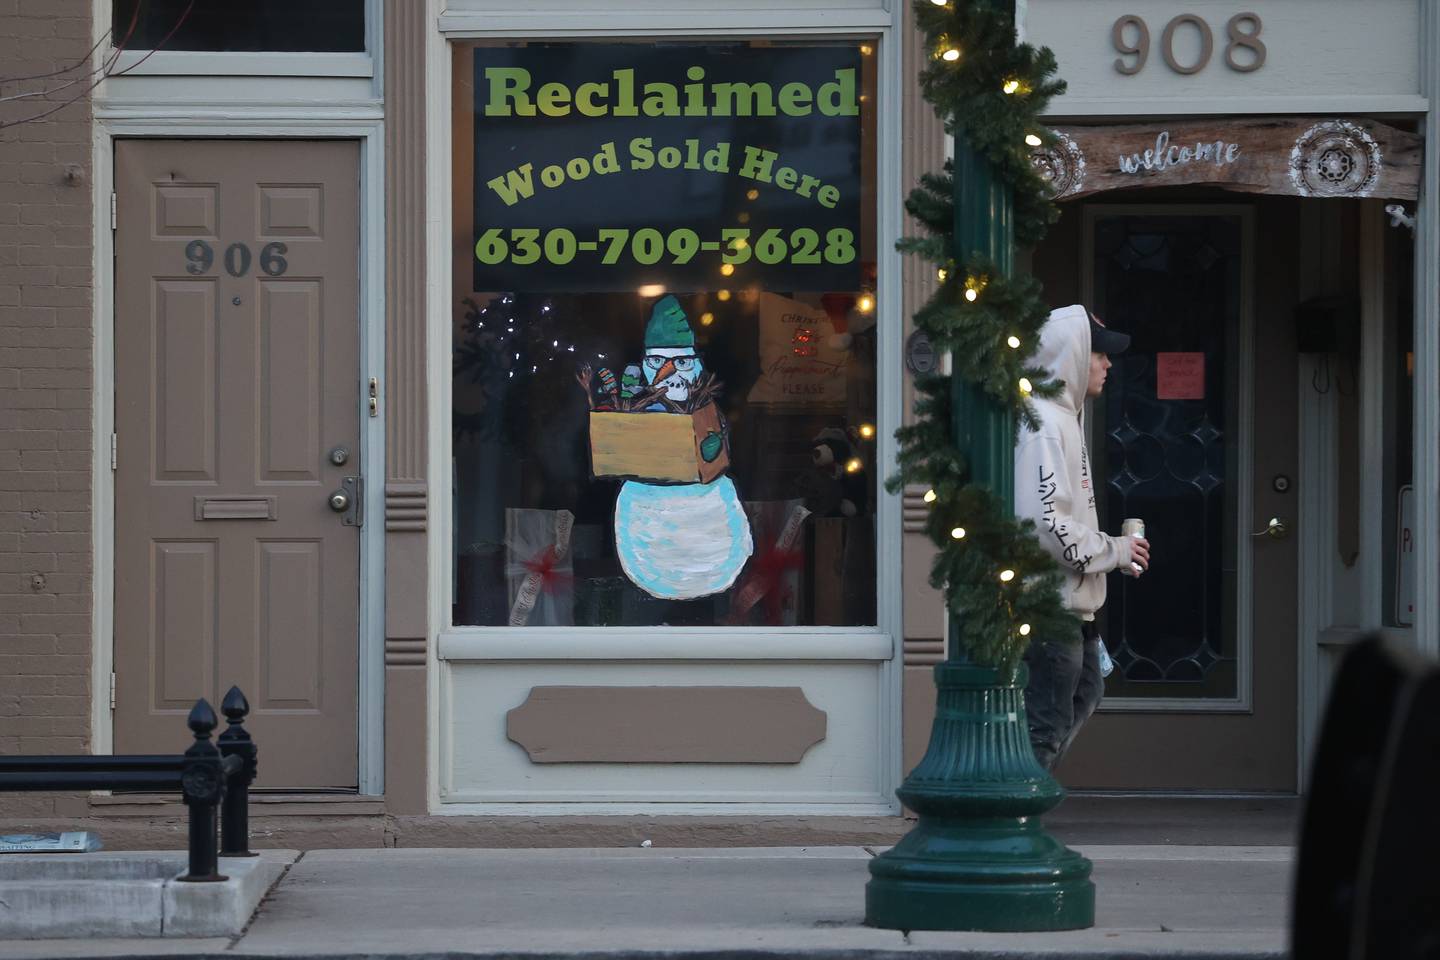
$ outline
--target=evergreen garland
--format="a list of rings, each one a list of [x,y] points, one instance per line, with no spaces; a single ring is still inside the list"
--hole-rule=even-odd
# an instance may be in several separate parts
[[[1032,636],[1073,636],[1077,622],[1061,603],[1059,566],[1039,544],[1033,522],[1017,520],[998,496],[970,480],[965,451],[957,446],[950,376],[928,375],[916,378],[915,422],[899,430],[899,473],[888,482],[892,492],[908,482],[927,485],[927,533],[939,550],[930,575],[957,621],[959,645],[971,660],[1012,675]],[[1047,184],[1030,161],[1037,137],[1042,145],[1054,138],[1039,120],[1051,98],[1065,90],[1052,52],[1016,42],[1013,12],[976,0],[915,0],[916,21],[926,38],[930,61],[919,77],[924,93],[951,134],[958,134],[991,163],[996,176],[1013,189],[1016,245],[1033,247],[1059,215]],[[1012,414],[1016,430],[1037,426],[1029,396],[1055,396],[1063,387],[1032,362],[1048,312],[1038,281],[1030,277],[1003,277],[997,265],[980,255],[958,265],[951,255],[955,210],[952,169],[924,176],[905,204],[928,235],[900,241],[899,248],[934,262],[941,282],[934,296],[915,314],[914,323],[940,351],[950,352],[953,372]]]

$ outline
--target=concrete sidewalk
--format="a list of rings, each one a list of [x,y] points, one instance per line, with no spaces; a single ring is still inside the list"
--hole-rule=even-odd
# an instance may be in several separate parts
[[[1284,956],[1292,855],[1284,846],[1080,846],[1094,862],[1098,891],[1097,926],[1092,930],[1050,934],[899,933],[863,927],[863,891],[872,850],[861,847],[712,849],[629,848],[562,850],[411,849],[309,851],[294,865],[271,894],[246,932],[233,940],[168,941],[40,941],[0,943],[0,958],[125,956],[328,957],[354,956],[453,957],[709,956],[801,956],[818,960],[885,960],[886,956],[1014,958],[1031,957],[1105,958],[1175,957],[1276,958]]]
[[[251,835],[256,846],[299,850],[457,847],[531,849],[542,848],[603,848],[636,846],[645,838],[665,848],[873,846],[893,846],[914,824],[900,816],[767,815],[463,816],[448,815],[398,816],[384,814],[384,800],[357,797],[260,793],[251,795]],[[1181,797],[1071,793],[1059,807],[1045,816],[1046,828],[1071,845],[1156,844],[1256,846],[1294,844],[1301,804],[1295,797]],[[0,818],[0,833],[27,833],[89,829],[101,836],[107,850],[183,849],[187,830],[186,808],[173,797],[118,795],[91,799],[91,816],[50,818]]]

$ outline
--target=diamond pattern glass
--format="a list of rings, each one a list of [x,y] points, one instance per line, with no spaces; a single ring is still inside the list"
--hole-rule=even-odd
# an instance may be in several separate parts
[[[1155,559],[1151,570],[1137,580],[1112,573],[1101,629],[1118,668],[1107,680],[1107,696],[1146,698],[1230,698],[1236,694],[1234,486],[1235,480],[1234,421],[1238,391],[1235,373],[1241,303],[1242,230],[1238,216],[1118,214],[1095,218],[1093,309],[1109,327],[1132,335],[1131,349],[1114,360],[1105,394],[1093,404],[1089,432],[1099,480],[1099,506],[1104,528],[1115,533],[1125,518],[1143,518]]]

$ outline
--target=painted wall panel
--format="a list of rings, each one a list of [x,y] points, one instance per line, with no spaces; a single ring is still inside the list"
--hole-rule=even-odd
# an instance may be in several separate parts
[[[259,285],[261,304],[259,314],[259,357],[261,366],[257,380],[261,393],[260,481],[318,481],[322,412],[322,385],[325,373],[322,338],[323,316],[323,280],[263,280]]]
[[[263,541],[257,544],[259,555],[259,590],[256,597],[259,615],[259,658],[263,683],[256,702],[272,709],[320,709],[321,701],[323,656],[320,639],[325,635],[322,581],[322,541]]]
[[[216,583],[217,543],[213,541],[193,542],[156,542],[152,548],[155,590],[154,597],[155,611],[152,662],[154,677],[149,707],[158,710],[189,710],[197,697],[204,695],[214,668],[214,627],[218,606]]]
[[[835,662],[699,663],[480,661],[442,661],[440,798],[443,804],[521,802],[747,802],[826,804],[888,803],[891,798],[881,795],[880,743],[880,663]],[[533,763],[522,747],[506,738],[506,713],[525,702],[534,686],[696,686],[800,686],[807,701],[828,716],[825,739],[810,749],[799,764],[767,764]]]
[[[216,481],[218,432],[216,395],[215,304],[215,282],[208,280],[163,280],[156,283],[154,294],[154,322],[155,380],[153,385],[154,479],[158,481]]]

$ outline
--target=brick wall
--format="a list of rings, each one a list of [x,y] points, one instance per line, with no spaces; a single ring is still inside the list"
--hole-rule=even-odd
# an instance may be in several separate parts
[[[90,746],[90,692],[92,565],[91,542],[92,215],[91,108],[88,95],[48,117],[0,129],[0,753],[85,752]],[[91,0],[0,0],[0,76],[7,78],[46,73],[71,66],[85,57],[91,46]],[[0,84],[0,97],[44,89],[46,96],[0,103],[0,124],[32,116],[84,92],[91,80],[58,87],[89,72],[90,66],[58,77]],[[35,815],[55,810],[53,800],[0,794],[3,815]]]

